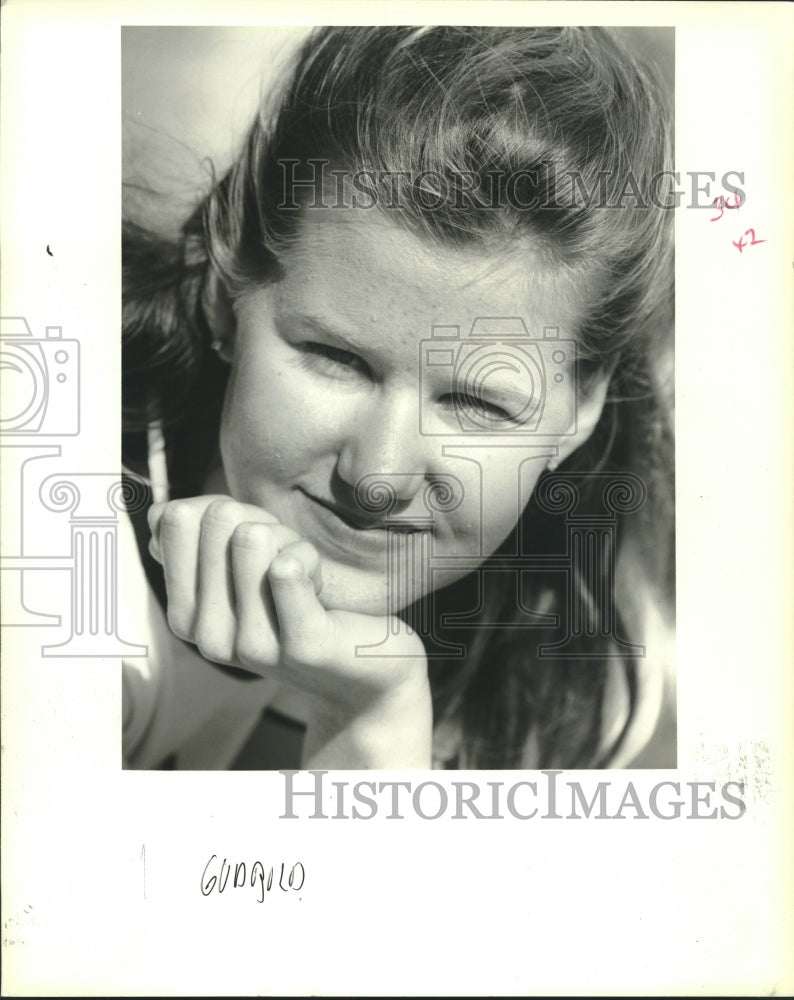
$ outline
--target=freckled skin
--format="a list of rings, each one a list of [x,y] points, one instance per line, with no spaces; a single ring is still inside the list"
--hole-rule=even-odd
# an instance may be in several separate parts
[[[568,434],[572,378],[564,386],[548,385],[541,435],[511,437],[500,424],[500,433],[461,437],[445,384],[420,375],[421,342],[429,338],[432,324],[457,324],[465,338],[477,316],[522,316],[534,338],[547,326],[559,326],[561,337],[571,337],[583,307],[583,292],[568,280],[550,273],[530,253],[497,262],[481,253],[432,247],[371,211],[305,212],[298,249],[286,255],[281,280],[245,293],[236,301],[230,377],[221,426],[221,454],[228,489],[236,499],[262,507],[316,546],[321,558],[324,606],[374,614],[394,613],[427,588],[405,548],[398,550],[412,584],[397,598],[390,589],[385,552],[355,554],[343,530],[337,535],[317,500],[353,508],[355,485],[366,475],[393,477],[403,518],[417,520],[429,514],[422,498],[425,485],[448,473],[464,483],[464,500],[456,510],[434,516],[432,554],[469,557],[465,565],[435,580],[436,587],[463,576],[505,540],[551,455],[564,459],[593,428],[603,401],[603,394],[580,406],[577,435]],[[435,432],[421,432],[420,408]],[[329,338],[320,324],[345,340]],[[472,441],[488,447],[465,450]]]

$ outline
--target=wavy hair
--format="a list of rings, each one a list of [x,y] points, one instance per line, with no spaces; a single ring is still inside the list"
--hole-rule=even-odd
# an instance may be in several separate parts
[[[302,168],[304,181],[320,160],[332,169],[361,173],[384,215],[427,242],[517,253],[530,238],[555,265],[586,281],[593,290],[587,314],[575,332],[580,360],[577,384],[584,393],[594,372],[610,373],[608,400],[593,435],[561,466],[560,475],[577,478],[581,512],[599,506],[596,471],[640,477],[649,495],[643,510],[617,519],[618,550],[602,552],[602,580],[575,580],[581,602],[592,609],[599,589],[613,587],[616,566],[670,607],[673,587],[673,466],[669,387],[673,294],[672,213],[663,207],[672,155],[670,103],[656,72],[607,30],[594,28],[413,27],[328,27],[314,31],[297,52],[291,74],[262,106],[234,163],[188,220],[177,242],[160,239],[131,224],[124,228],[124,414],[130,448],[135,433],[155,419],[165,427],[173,496],[196,492],[215,450],[226,369],[209,349],[210,333],[200,305],[203,282],[214,267],[231,297],[278,276],[280,255],[296,240],[308,196],[306,186],[297,187],[295,208],[285,207],[285,162]],[[636,662],[614,638],[632,628],[618,601],[616,626],[575,639],[565,660],[538,657],[538,648],[559,638],[559,630],[520,628],[514,582],[506,579],[482,598],[474,574],[428,599],[439,633],[466,642],[465,660],[430,660],[437,727],[456,734],[447,755],[451,767],[602,766],[618,751],[637,705]],[[564,524],[532,498],[506,547],[520,543],[522,553],[549,551],[554,538],[564,545]],[[535,573],[522,601],[565,619],[571,598],[560,572]],[[616,664],[623,673],[630,706],[623,731],[606,747],[603,740],[604,694]],[[481,620],[501,623],[498,628],[461,629],[461,610],[480,606]],[[429,609],[414,607],[405,613],[414,620]]]

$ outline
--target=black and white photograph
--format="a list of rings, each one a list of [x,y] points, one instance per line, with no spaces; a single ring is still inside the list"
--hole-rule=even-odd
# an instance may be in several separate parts
[[[3,5],[0,361],[2,477],[2,992],[4,996],[274,996],[787,995],[794,987],[790,949],[792,800],[791,533],[794,216],[785,199],[794,167],[790,60],[794,13],[787,4],[460,3],[196,2],[9,0]]]
[[[135,638],[155,651],[124,664],[124,760],[131,767],[497,768],[675,766],[675,696],[671,639],[674,609],[673,288],[673,29],[361,26],[316,28],[299,37],[274,29],[122,29],[124,160],[130,171],[123,194],[123,456],[151,498],[134,513],[145,575],[125,572],[120,599],[135,585],[153,592]],[[280,72],[266,86],[228,166],[187,145],[192,125],[183,115],[170,136],[159,123],[174,120],[181,92],[210,89],[239,50],[272,51]]]

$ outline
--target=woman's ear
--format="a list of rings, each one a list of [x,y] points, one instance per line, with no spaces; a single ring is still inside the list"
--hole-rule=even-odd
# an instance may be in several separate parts
[[[212,338],[212,347],[225,362],[230,363],[233,357],[236,322],[231,300],[228,295],[224,282],[214,267],[210,265],[201,296],[201,304]]]
[[[578,401],[575,432],[561,440],[557,462],[561,463],[571,455],[575,450],[586,442],[592,434],[599,421],[604,407],[611,378],[611,372],[598,372],[589,382],[586,388],[580,391]]]

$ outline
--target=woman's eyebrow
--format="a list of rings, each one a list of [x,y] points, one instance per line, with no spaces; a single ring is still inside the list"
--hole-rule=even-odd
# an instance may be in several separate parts
[[[284,323],[290,327],[300,327],[308,333],[319,335],[336,347],[354,353],[360,354],[366,349],[364,344],[358,344],[331,327],[323,320],[318,317],[308,314],[292,314],[284,318]]]

